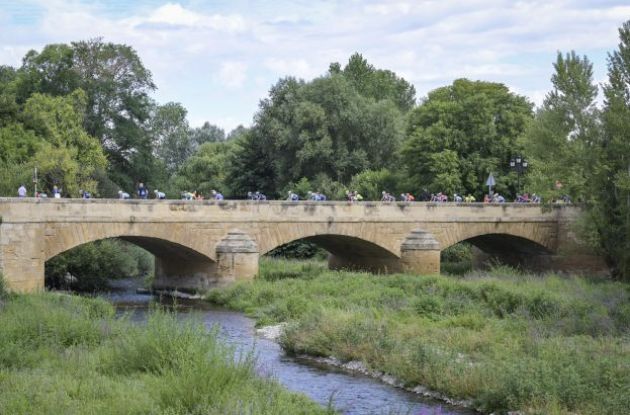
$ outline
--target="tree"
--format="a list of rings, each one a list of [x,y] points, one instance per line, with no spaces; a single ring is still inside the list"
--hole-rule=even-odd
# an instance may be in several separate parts
[[[36,93],[31,96],[25,103],[22,110],[16,114],[14,120],[0,128],[0,169],[5,179],[2,184],[3,193],[13,195],[18,185],[27,182],[34,168],[38,168],[40,181],[39,190],[50,193],[55,185],[63,189],[66,195],[78,195],[79,188],[95,193],[96,189],[95,171],[107,167],[107,159],[97,139],[88,135],[82,127],[86,96],[80,89],[65,97],[53,97]]]
[[[261,191],[269,196],[276,196],[277,190],[277,173],[273,162],[274,156],[272,141],[272,136],[268,135],[264,135],[260,129],[256,128],[239,137],[233,141],[234,149],[229,156],[227,182],[233,196],[240,197],[244,197],[250,191]]]
[[[398,77],[394,72],[387,70],[380,70],[369,64],[365,58],[359,53],[355,53],[350,58],[343,70],[344,77],[349,80],[359,94],[365,97],[378,101],[387,99],[393,102],[401,112],[406,112],[412,109],[415,104],[415,88],[402,78]],[[340,64],[331,64],[329,70],[330,74],[339,73]]]
[[[86,104],[84,109],[83,126],[89,135],[98,139],[108,155],[110,162],[110,175],[116,181],[130,187],[136,179],[145,178],[154,173],[155,164],[152,158],[152,145],[146,126],[150,114],[151,104],[148,93],[155,89],[150,72],[143,65],[135,51],[129,46],[104,42],[99,38],[92,40],[46,46],[40,53],[33,51],[28,52],[17,75],[17,103],[25,103],[33,93],[41,93],[64,97],[80,87],[86,94]]]
[[[594,172],[593,168],[596,162],[596,152],[594,146],[601,131],[599,119],[599,112],[596,106],[598,87],[593,81],[593,71],[592,64],[587,57],[581,57],[572,52],[565,55],[558,53],[554,66],[555,72],[551,78],[553,89],[547,95],[542,106],[537,112],[534,120],[524,137],[523,144],[530,163],[530,170],[528,176],[528,186],[532,191],[542,195],[543,199],[551,200],[568,193],[574,200],[587,200],[591,191],[589,182]],[[558,180],[563,186],[559,190],[553,185]]]
[[[225,141],[226,138],[224,130],[216,126],[209,123],[210,122],[206,122],[200,127],[195,128],[190,131],[191,141],[199,146],[207,142],[220,142]]]
[[[232,194],[226,183],[226,174],[229,169],[228,166],[232,144],[228,144],[223,142],[207,142],[200,146],[198,150],[190,157],[184,163],[177,174],[172,181],[172,186],[178,191],[197,191],[205,195],[209,195],[211,190],[215,189],[225,194]]]
[[[187,111],[181,104],[171,102],[156,107],[150,122],[150,129],[155,147],[155,156],[163,162],[169,175],[175,173],[193,153],[198,144],[193,141],[188,123],[186,119]]]
[[[601,244],[605,251],[617,277],[626,279],[630,278],[630,21],[626,21],[619,30],[620,42],[617,50],[608,55],[608,82],[604,87],[605,102],[603,114],[604,132],[597,143],[599,154],[599,161],[591,190],[595,193],[592,202],[592,217],[600,238]]]
[[[524,97],[512,94],[504,84],[459,79],[449,86],[436,89],[429,94],[422,104],[410,113],[408,128],[408,137],[403,146],[402,152],[409,188],[425,188],[433,192],[453,192],[474,194],[478,199],[482,197],[485,180],[489,173],[494,173],[497,180],[496,190],[500,192],[513,192],[516,179],[510,174],[508,164],[510,157],[520,151],[516,140],[524,131],[532,116],[532,105]]]

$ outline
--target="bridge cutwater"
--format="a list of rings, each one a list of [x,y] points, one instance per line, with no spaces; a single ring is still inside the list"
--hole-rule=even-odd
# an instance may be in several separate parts
[[[412,272],[420,274],[438,274],[440,269],[440,251],[459,242],[468,241],[482,251],[507,263],[535,270],[552,270],[598,274],[607,273],[606,264],[577,239],[573,226],[580,214],[579,208],[571,206],[542,206],[534,204],[472,204],[404,202],[362,202],[214,201],[0,198],[0,269],[10,289],[25,292],[44,289],[44,263],[55,256],[79,245],[108,238],[120,238],[143,248],[155,255],[155,288],[204,290],[240,279],[251,279],[257,274],[259,257],[280,246],[293,241],[304,240],[317,244],[329,252],[329,266],[335,269],[346,268],[370,271],[375,273]]]

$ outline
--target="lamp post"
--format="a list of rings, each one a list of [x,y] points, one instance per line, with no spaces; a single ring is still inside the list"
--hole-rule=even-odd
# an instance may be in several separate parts
[[[517,192],[519,196],[521,192],[520,186],[521,175],[525,173],[528,167],[528,161],[518,154],[516,157],[510,159],[509,165],[511,169],[517,173]]]
[[[38,170],[36,166],[34,169],[33,176],[32,180],[34,185],[34,197],[37,197],[37,193],[38,177]]]

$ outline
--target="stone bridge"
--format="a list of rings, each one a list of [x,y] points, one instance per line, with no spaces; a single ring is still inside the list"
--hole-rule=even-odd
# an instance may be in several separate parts
[[[0,269],[11,290],[32,291],[44,288],[44,265],[47,260],[78,245],[108,238],[121,238],[154,253],[156,265],[155,288],[205,289],[240,279],[251,278],[257,274],[259,257],[276,248],[292,241],[303,240],[315,243],[329,252],[329,265],[333,268],[360,269],[378,273],[407,272],[431,275],[440,271],[440,251],[461,241],[468,241],[485,253],[528,268],[603,273],[606,269],[602,259],[591,254],[577,241],[572,225],[580,213],[578,208],[567,206],[544,207],[526,204],[465,204],[349,202],[218,201],[63,199],[0,198]]]

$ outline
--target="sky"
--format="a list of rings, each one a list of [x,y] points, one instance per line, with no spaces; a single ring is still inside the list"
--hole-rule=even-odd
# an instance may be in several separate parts
[[[432,90],[461,77],[505,83],[513,92],[526,96],[538,106],[550,88],[550,79],[557,52],[575,51],[593,61],[596,82],[605,83],[607,53],[617,48],[619,26],[630,17],[630,2],[626,0],[555,0],[539,1],[481,0],[417,0],[413,1],[341,0],[214,0],[110,0],[0,0],[0,64],[18,66],[28,49],[41,50],[45,45],[102,37],[104,41],[131,45],[151,72],[158,88],[153,97],[160,103],[179,102],[187,108],[190,124],[197,127],[207,121],[229,131],[240,124],[249,126],[261,100],[280,77],[291,76],[308,80],[325,74],[331,62],[345,64],[352,53],[359,52],[376,68],[392,70],[415,86],[419,100]]]

